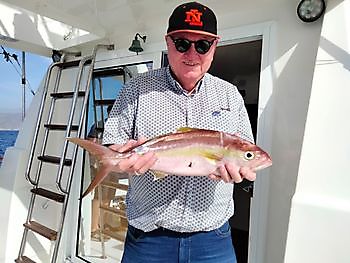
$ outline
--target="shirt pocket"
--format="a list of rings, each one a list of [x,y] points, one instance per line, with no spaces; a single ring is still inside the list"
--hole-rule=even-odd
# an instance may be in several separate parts
[[[234,114],[234,112],[229,108],[219,107],[215,107],[217,108],[213,108],[207,115],[205,119],[204,117],[203,124],[206,129],[223,131],[224,132],[230,133],[234,133],[237,131],[238,123],[238,114]]]

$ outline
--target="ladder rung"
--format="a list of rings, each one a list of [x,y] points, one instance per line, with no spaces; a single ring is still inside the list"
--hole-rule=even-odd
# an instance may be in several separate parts
[[[127,218],[126,215],[125,211],[123,210],[111,207],[105,205],[101,205],[100,208],[102,210],[109,212],[113,214],[116,214],[123,218]]]
[[[62,98],[72,98],[74,94],[74,92],[61,92],[59,93],[52,93],[49,95],[53,98],[59,99]],[[85,92],[83,91],[79,91],[78,94],[79,97],[81,97],[85,96]]]
[[[61,157],[60,159],[60,157],[44,155],[45,156],[38,156],[38,158],[40,161],[56,164],[60,164]],[[71,166],[72,162],[73,161],[69,159],[65,159],[64,164],[65,165],[67,166]]]
[[[52,130],[65,130],[67,129],[67,125],[59,124],[45,124],[44,127],[49,129]],[[78,125],[72,125],[71,127],[73,131],[77,131],[79,127]]]
[[[57,62],[56,66],[63,69],[72,67],[76,67],[80,65],[79,64],[81,60],[73,60],[71,61],[64,62],[58,63]]]
[[[113,105],[115,101],[115,99],[105,99],[101,100],[96,100],[94,101],[96,106],[111,105]]]
[[[95,128],[95,132],[96,134],[103,133],[104,129],[105,128],[100,127],[96,127],[98,128]]]
[[[124,184],[117,183],[109,181],[104,181],[100,184],[103,186],[115,189],[118,189],[126,191],[128,190],[128,185]]]
[[[15,259],[15,262],[18,263],[35,263],[35,261],[31,260],[31,259],[25,256],[23,256],[20,258]]]
[[[119,231],[115,231],[103,230],[102,233],[107,236],[111,237],[117,240],[124,242],[125,241],[126,231],[127,233],[127,228],[122,229],[122,227]]]
[[[24,223],[23,226],[33,231],[34,232],[39,234],[43,236],[52,241],[55,241],[57,237],[57,232],[37,222],[33,221],[29,221],[29,223]]]
[[[33,188],[35,189],[31,189],[31,192],[38,195],[42,196],[57,202],[63,203],[65,198],[65,196],[61,194],[45,189],[41,188]]]
[[[107,77],[112,76],[112,77],[119,76],[124,76],[125,72],[124,68],[122,67],[117,67],[119,68],[105,69],[105,68],[102,70],[94,70],[93,74],[93,78],[103,77]]]

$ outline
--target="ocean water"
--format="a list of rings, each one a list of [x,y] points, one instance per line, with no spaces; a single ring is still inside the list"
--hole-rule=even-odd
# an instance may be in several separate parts
[[[4,155],[7,148],[14,145],[18,134],[18,131],[14,131],[0,130],[0,165],[2,161],[2,158]]]

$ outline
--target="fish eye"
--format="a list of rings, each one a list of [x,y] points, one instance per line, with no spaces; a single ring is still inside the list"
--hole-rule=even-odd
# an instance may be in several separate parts
[[[251,160],[255,158],[255,154],[252,152],[248,151],[244,153],[244,158],[247,160]]]

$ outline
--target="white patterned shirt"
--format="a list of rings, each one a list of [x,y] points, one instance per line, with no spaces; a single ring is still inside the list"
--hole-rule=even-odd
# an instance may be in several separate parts
[[[253,141],[249,119],[241,96],[236,87],[225,81],[206,73],[194,92],[190,96],[172,76],[168,67],[141,74],[131,79],[120,92],[106,123],[103,139],[103,144],[124,143],[128,140],[142,137],[151,138],[159,135],[176,131],[179,127],[190,127],[215,130],[237,134],[242,138]],[[180,232],[210,231],[223,225],[234,213],[233,194],[233,184],[213,180],[205,176],[181,176],[169,175],[162,179],[155,180],[151,171],[139,176],[135,175],[130,177],[128,190],[126,198],[128,223],[135,227],[147,232],[160,227]]]

